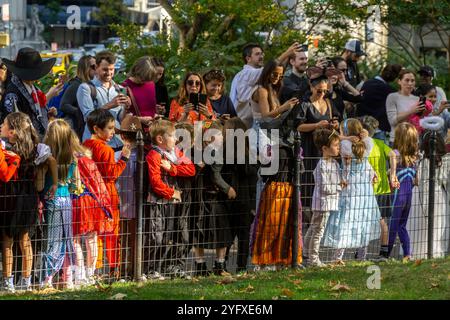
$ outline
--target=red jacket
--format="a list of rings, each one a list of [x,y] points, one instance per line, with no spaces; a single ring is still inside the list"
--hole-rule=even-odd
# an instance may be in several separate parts
[[[4,182],[9,182],[10,179],[15,175],[20,164],[20,156],[17,155],[7,151],[2,147],[0,147],[0,180]]]
[[[163,176],[168,174],[173,177],[177,176],[184,177],[191,177],[195,175],[195,165],[186,157],[182,151],[176,148],[175,151],[177,158],[177,164],[171,162],[171,170],[168,172],[161,168],[161,162],[163,158],[169,160],[155,148],[152,148],[145,158],[148,166],[149,177],[149,181],[151,189],[157,196],[167,199],[171,199],[174,193],[175,187],[169,185],[163,180]]]

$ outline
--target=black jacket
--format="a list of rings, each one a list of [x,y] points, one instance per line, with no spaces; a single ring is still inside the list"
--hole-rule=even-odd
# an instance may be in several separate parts
[[[3,100],[0,107],[1,119],[2,123],[8,114],[14,112],[19,111],[27,114],[30,118],[33,126],[37,131],[41,139],[44,137],[48,124],[48,120],[47,107],[39,108],[41,109],[35,111],[33,99],[21,80],[15,75],[13,75],[10,82],[8,83]]]
[[[386,106],[386,102],[387,96],[391,93],[395,92],[395,89],[393,88],[387,83],[379,79],[373,79],[366,81],[362,87],[361,91],[363,91],[363,98],[358,108],[358,116],[371,115],[379,121],[379,129],[386,132],[390,132],[391,128],[387,117]]]
[[[281,89],[280,96],[280,103],[282,104],[293,97],[297,97],[301,101],[304,95],[309,89],[309,84],[306,75],[303,77],[299,77],[293,73],[283,79],[283,85]]]
[[[73,78],[75,79],[70,80],[69,84],[64,93],[61,99],[61,111],[65,114],[65,119],[71,126],[77,134],[80,139],[82,139],[84,128],[84,122],[82,113],[78,105],[77,97],[77,93],[78,89],[82,82],[78,77]]]

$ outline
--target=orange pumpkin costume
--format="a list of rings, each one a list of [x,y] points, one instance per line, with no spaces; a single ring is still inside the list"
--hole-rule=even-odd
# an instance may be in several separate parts
[[[110,268],[117,268],[120,261],[119,257],[120,249],[119,237],[120,215],[119,206],[120,208],[120,198],[115,183],[126,167],[126,162],[128,159],[122,157],[117,163],[115,160],[114,151],[111,147],[107,145],[106,141],[97,139],[88,139],[82,144],[92,151],[92,160],[96,162],[98,169],[102,176],[107,189],[111,197],[112,215],[112,220],[106,221],[106,230],[104,240],[106,247],[106,253]],[[99,259],[101,257],[99,249]]]

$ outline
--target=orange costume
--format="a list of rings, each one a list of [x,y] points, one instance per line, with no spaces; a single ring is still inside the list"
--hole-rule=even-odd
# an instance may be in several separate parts
[[[106,226],[106,230],[112,230],[105,233],[106,254],[111,268],[117,268],[120,260],[119,255],[120,247],[119,240],[120,210],[119,212],[120,200],[119,195],[115,185],[115,183],[126,167],[126,161],[129,159],[122,157],[117,163],[115,160],[114,151],[111,147],[107,145],[106,141],[97,139],[88,139],[82,144],[92,151],[92,160],[96,162],[98,169],[102,176],[107,189],[111,197],[112,215],[112,219],[105,223],[112,225]],[[99,249],[99,259],[101,256],[101,252]]]
[[[173,122],[177,122],[181,120],[184,109],[182,105],[180,105],[176,99],[173,99],[170,106],[169,120]],[[191,110],[187,118],[187,121],[193,125],[195,121],[199,121],[208,120],[205,116],[198,113],[197,111]],[[212,106],[209,100],[208,99],[206,105],[208,109],[208,110],[212,116],[211,120],[212,119],[216,119]]]
[[[17,169],[19,167],[20,163],[20,156],[17,155],[7,151],[2,146],[0,149],[0,181],[5,182],[9,182],[12,177],[16,175]]]

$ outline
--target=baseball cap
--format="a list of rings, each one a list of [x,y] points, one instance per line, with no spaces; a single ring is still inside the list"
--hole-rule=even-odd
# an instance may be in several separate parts
[[[434,77],[434,70],[431,66],[425,65],[421,67],[418,72],[419,75],[423,75],[422,74],[427,76]]]
[[[357,39],[349,39],[345,45],[345,49],[355,53],[359,56],[364,56],[367,54],[362,50],[361,45],[361,41]]]

